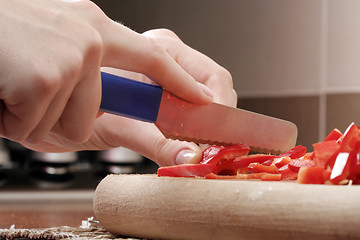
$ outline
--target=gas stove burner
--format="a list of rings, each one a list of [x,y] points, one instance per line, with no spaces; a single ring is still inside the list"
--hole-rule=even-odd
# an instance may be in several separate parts
[[[117,147],[119,148],[115,148],[102,151],[99,152],[99,159],[104,162],[113,163],[134,164],[143,162],[143,156],[129,149],[122,147]]]
[[[75,152],[55,153],[37,152],[33,152],[33,156],[32,154],[33,159],[40,162],[53,163],[65,163],[63,164],[73,163],[77,161],[78,159],[77,153]]]
[[[30,178],[34,185],[39,189],[48,189],[57,190],[70,188],[73,184],[74,182],[74,178],[72,174],[54,175],[50,175],[43,172],[36,172],[36,171],[31,173],[31,178]]]
[[[106,168],[107,172],[110,174],[128,174],[135,173],[136,169],[135,166],[127,165],[108,165]]]

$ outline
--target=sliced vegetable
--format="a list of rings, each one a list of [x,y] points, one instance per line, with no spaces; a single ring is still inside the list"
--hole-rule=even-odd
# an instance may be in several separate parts
[[[323,142],[335,140],[337,140],[342,137],[342,133],[337,129],[335,129],[337,128],[333,129],[331,133],[323,140]]]
[[[314,144],[313,143],[314,150],[314,154],[315,160],[317,165],[322,166],[327,166],[329,161],[332,157],[336,155],[340,147],[336,140],[332,140],[330,141],[321,142]]]
[[[324,182],[324,166],[316,166],[312,167],[301,167],[298,173],[298,183],[305,184],[323,184]]]
[[[227,147],[226,147],[219,149],[209,150],[208,156],[200,162],[203,164],[218,164],[220,161],[234,159],[237,157],[241,156],[246,155],[249,153],[250,149],[249,147],[243,144],[237,144],[239,145],[234,145]],[[215,152],[218,150],[218,152],[215,156],[209,156],[212,155],[212,151]]]
[[[271,160],[277,157],[277,156],[265,154],[255,154],[251,155],[247,155],[235,158],[234,163],[234,169],[237,169],[246,167],[251,163],[257,162],[258,163],[262,163],[268,160]]]
[[[294,172],[298,172],[301,167],[312,167],[316,165],[315,161],[307,159],[303,160],[297,159],[292,159],[288,166],[290,170]]]
[[[204,177],[210,179],[253,179],[265,181],[294,180],[298,179],[298,183],[309,184],[344,184],[350,181],[354,184],[360,184],[360,126],[358,127],[352,122],[343,135],[338,129],[334,129],[323,141],[313,145],[315,151],[307,153],[306,147],[299,145],[280,155],[254,154],[248,155],[250,148],[242,144],[225,147],[213,146],[206,149],[203,153],[202,161],[198,164],[187,164],[175,166],[158,168],[158,176],[187,177]]]
[[[279,158],[276,158],[274,161],[275,166],[279,168],[280,168],[290,163],[291,162],[291,158],[289,157],[283,157]]]
[[[350,169],[351,159],[353,156],[353,155],[347,152],[342,152],[337,155],[334,165],[331,172],[330,179],[329,179],[332,183],[337,184],[346,179],[347,179],[350,173]]]
[[[201,163],[207,163],[216,156],[217,156],[218,152],[225,147],[222,146],[211,146],[207,148],[203,151],[203,155]]]
[[[160,167],[157,172],[158,176],[179,177],[205,177],[207,174],[215,172],[217,168],[216,165],[212,164],[180,164],[182,165],[177,165],[164,167]]]
[[[263,181],[280,181],[281,179],[281,174],[276,174],[266,173],[262,175],[260,179]]]
[[[248,167],[249,171],[251,171],[253,173],[259,173],[263,172],[266,173],[270,173],[277,174],[278,172],[278,168],[274,165],[266,166],[259,163],[250,163]]]
[[[295,147],[284,153],[279,155],[279,157],[290,157],[292,159],[299,158],[305,155],[307,151],[307,148],[301,145],[299,145]]]

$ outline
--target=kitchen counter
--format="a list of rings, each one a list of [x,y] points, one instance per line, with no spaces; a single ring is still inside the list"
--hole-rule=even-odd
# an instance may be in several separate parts
[[[82,220],[86,220],[90,217],[94,216],[92,203],[93,195],[93,191],[33,191],[29,192],[23,191],[0,191],[0,228],[10,228],[13,224],[17,228],[45,228],[65,226],[76,227],[81,226]]]

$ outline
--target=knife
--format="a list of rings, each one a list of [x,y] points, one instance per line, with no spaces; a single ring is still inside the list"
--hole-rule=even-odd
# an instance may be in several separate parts
[[[143,121],[154,123],[166,138],[176,139],[186,141],[215,145],[247,144],[255,152],[261,152],[277,154],[287,151],[295,146],[297,137],[297,129],[296,125],[288,121],[283,120],[237,108],[230,107],[215,103],[211,103],[207,105],[199,105],[188,102],[177,97],[165,91],[159,86],[141,82],[103,72],[101,72],[102,86],[102,97],[100,110],[106,112]]]

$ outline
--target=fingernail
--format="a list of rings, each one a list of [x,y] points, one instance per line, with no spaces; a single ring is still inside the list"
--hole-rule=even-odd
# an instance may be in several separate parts
[[[196,155],[195,152],[192,151],[188,149],[187,149],[179,152],[175,160],[176,165],[182,164],[191,163],[195,156]]]
[[[211,99],[213,98],[213,94],[211,90],[205,85],[198,82],[199,86],[203,93]]]

